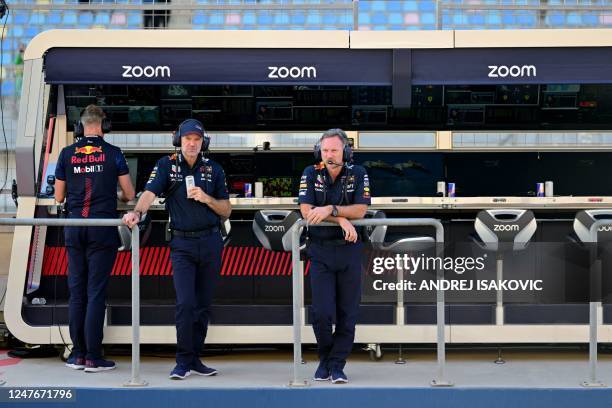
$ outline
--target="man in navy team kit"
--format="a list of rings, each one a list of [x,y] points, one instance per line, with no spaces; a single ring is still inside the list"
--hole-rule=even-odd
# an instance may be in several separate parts
[[[360,302],[362,269],[361,261],[363,248],[359,235],[349,220],[363,218],[371,201],[369,181],[365,168],[352,164],[352,152],[346,133],[340,129],[330,129],[323,134],[315,147],[316,164],[304,169],[299,188],[299,202],[302,215],[309,224],[317,224],[323,221],[339,224],[338,226],[309,228],[308,232],[310,244],[308,248],[308,255],[311,261],[310,271],[312,292],[312,323],[318,345],[320,363],[313,378],[318,381],[330,380],[334,383],[347,383],[348,379],[343,370],[348,356],[352,350]],[[331,331],[334,318],[336,322],[335,332]]]
[[[69,317],[70,334],[73,345],[72,352],[65,365],[71,368],[94,372],[109,370],[115,368],[115,363],[102,357],[102,345],[106,290],[115,260],[119,243],[117,227],[64,227],[65,244],[68,255]],[[117,182],[121,189],[120,200],[131,201],[135,195],[125,157],[119,148],[103,140],[103,129],[111,127],[101,108],[89,104],[81,114],[81,124],[75,125],[75,136],[79,133],[78,128],[82,126],[83,135],[77,142],[63,149],[60,153],[56,167],[55,200],[61,203],[66,200],[67,218],[117,218]]]
[[[170,226],[172,237],[170,244],[174,286],[176,293],[176,330],[177,342],[176,365],[169,378],[179,380],[193,374],[208,376],[217,374],[217,370],[203,364],[199,357],[207,334],[209,311],[220,270],[223,245],[220,229],[221,220],[229,218],[231,207],[223,170],[220,165],[206,157],[210,139],[199,120],[189,119],[181,123],[173,138],[173,145],[180,149],[180,153],[161,158],[155,166],[134,210],[124,215],[123,222],[132,228],[140,221],[156,197],[163,194],[170,217]],[[187,177],[193,178],[193,186],[187,188]]]

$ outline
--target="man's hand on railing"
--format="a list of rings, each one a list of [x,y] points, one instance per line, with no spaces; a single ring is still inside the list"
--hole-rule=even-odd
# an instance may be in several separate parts
[[[306,219],[309,224],[317,224],[324,221],[328,217],[332,214],[332,205],[317,207],[312,207],[306,216]]]
[[[350,221],[345,218],[341,217],[338,217],[338,223],[342,229],[343,231],[345,240],[351,242],[357,242],[358,238],[358,235],[355,228]]]
[[[132,228],[139,223],[140,219],[140,213],[136,211],[129,211],[124,215],[122,219],[123,223],[129,227],[130,228]]]

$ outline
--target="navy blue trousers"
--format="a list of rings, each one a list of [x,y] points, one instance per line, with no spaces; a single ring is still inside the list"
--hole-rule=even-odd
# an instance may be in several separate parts
[[[179,366],[189,368],[196,358],[198,359],[206,337],[209,319],[209,315],[215,287],[219,276],[223,244],[219,231],[197,238],[186,238],[175,236],[170,243],[174,285],[176,293],[176,324],[177,346],[176,361]]]
[[[69,300],[69,324],[70,334],[73,345],[73,355],[91,360],[102,358],[102,350],[103,328],[105,311],[106,289],[116,257],[118,245],[117,227],[64,227],[65,244],[68,255],[68,283],[70,295]]]
[[[340,246],[323,246],[312,242],[307,251],[311,261],[310,271],[312,294],[312,325],[317,341],[320,361],[330,369],[337,368],[342,369],[346,363],[346,359],[352,350],[361,296],[362,262],[363,244],[359,243]],[[336,325],[335,331],[331,332],[335,316]]]

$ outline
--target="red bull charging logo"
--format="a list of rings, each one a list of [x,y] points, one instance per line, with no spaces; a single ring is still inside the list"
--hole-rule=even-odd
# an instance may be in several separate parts
[[[101,147],[87,145],[82,147],[75,147],[75,154],[71,158],[71,164],[101,163],[105,161],[105,156]],[[83,154],[87,156],[78,157],[77,154]],[[91,155],[94,153],[103,153],[99,155]]]
[[[93,153],[102,153],[103,151],[101,147],[100,147],[88,145],[87,146],[81,147],[76,147],[75,150],[75,154],[84,154],[89,155]]]

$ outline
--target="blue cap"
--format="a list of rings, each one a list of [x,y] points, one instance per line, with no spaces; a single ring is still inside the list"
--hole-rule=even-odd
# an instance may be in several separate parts
[[[204,128],[201,122],[195,119],[188,119],[183,122],[179,128],[179,136],[181,137],[185,136],[189,134],[196,134],[200,136],[200,137],[204,137]]]

